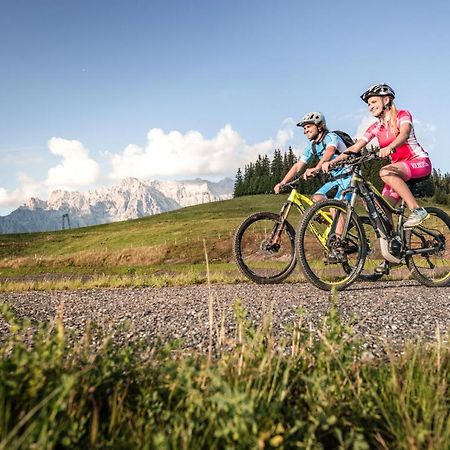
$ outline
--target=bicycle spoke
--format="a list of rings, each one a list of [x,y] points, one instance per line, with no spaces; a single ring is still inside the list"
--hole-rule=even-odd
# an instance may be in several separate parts
[[[367,241],[367,254],[363,270],[361,272],[357,278],[361,281],[371,281],[371,282],[379,280],[383,275],[375,272],[375,268],[384,261],[381,251],[378,237],[377,237],[375,229],[367,216],[362,216],[360,218],[363,225]]]
[[[352,215],[348,234],[342,238],[342,231],[346,218],[346,207],[344,203],[333,200],[325,200],[314,205],[307,213],[303,219],[297,237],[297,254],[303,270],[308,279],[319,288],[329,290],[333,288],[342,289],[348,286],[357,276],[363,265],[366,251],[366,247],[363,229],[356,216]],[[325,217],[334,217],[333,223],[322,219]]]
[[[450,284],[450,220],[446,213],[436,208],[431,207],[426,209],[429,211],[430,217],[421,225],[412,229],[409,234],[409,249],[418,252],[424,249],[429,249],[424,253],[419,253],[411,255],[407,259],[407,263],[412,273],[420,282],[429,286],[446,286]]]
[[[238,229],[236,233],[234,251],[237,262],[239,267],[245,276],[258,283],[277,283],[282,281],[291,273],[294,268],[296,263],[294,245],[295,247],[295,232],[289,223],[285,222],[284,227],[279,233],[279,216],[275,214],[266,212],[268,213],[258,213],[245,220]]]

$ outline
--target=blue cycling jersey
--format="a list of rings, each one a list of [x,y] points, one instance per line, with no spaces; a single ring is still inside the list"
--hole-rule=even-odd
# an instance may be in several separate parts
[[[336,153],[330,159],[335,159],[338,155],[347,149],[347,147],[342,139],[336,134],[332,132],[328,132],[324,138],[321,142],[315,145],[316,154],[314,153],[313,148],[313,143],[310,143],[305,149],[303,153],[300,157],[301,161],[307,164],[316,156],[321,159],[327,147],[332,146],[336,148],[338,153],[334,152]],[[336,176],[341,174],[347,169],[343,168],[330,171],[332,176]]]

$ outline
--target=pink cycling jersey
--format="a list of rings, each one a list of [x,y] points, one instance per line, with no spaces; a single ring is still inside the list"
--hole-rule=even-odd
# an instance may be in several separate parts
[[[398,130],[402,124],[407,123],[411,125],[410,133],[406,142],[401,145],[397,146],[395,152],[390,155],[392,163],[399,163],[402,167],[403,180],[407,181],[412,178],[420,178],[428,176],[431,172],[432,167],[427,153],[419,144],[415,136],[411,114],[405,110],[399,110],[397,114],[397,125]],[[367,129],[362,139],[368,142],[375,137],[379,140],[380,149],[386,147],[393,142],[396,137],[392,132],[389,125],[385,125],[379,120]],[[392,189],[388,184],[385,184],[382,193],[383,196],[390,197],[396,202],[400,199],[399,194]]]
[[[427,158],[428,154],[417,141],[412,124],[412,117],[409,111],[403,110],[399,110],[397,114],[397,126],[399,130],[402,124],[407,123],[411,124],[410,133],[406,142],[396,147],[395,153],[391,154],[391,161],[394,163],[400,161],[410,160],[416,158]],[[380,148],[384,148],[394,141],[396,135],[392,133],[389,125],[384,125],[380,119],[368,128],[362,137],[367,143],[375,137],[378,139]]]

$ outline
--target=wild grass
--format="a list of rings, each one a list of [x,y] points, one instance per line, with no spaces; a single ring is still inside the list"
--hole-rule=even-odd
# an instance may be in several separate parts
[[[33,328],[30,323],[18,321],[6,306],[2,307],[3,326],[9,330],[0,347],[0,449],[100,448],[105,449],[232,449],[265,448],[442,449],[450,447],[450,346],[439,333],[432,344],[410,343],[401,355],[391,353],[385,360],[369,358],[351,329],[341,323],[334,307],[314,332],[301,312],[288,340],[275,340],[269,313],[259,327],[251,326],[238,302],[235,306],[235,333],[225,333],[221,321],[210,316],[210,338],[207,352],[201,352],[171,344],[129,340],[118,345],[95,324],[89,324],[80,338],[64,328],[62,313],[50,325]]]
[[[0,284],[0,292],[23,291],[71,290],[101,288],[152,287],[160,288],[201,284],[205,284],[208,280],[204,265],[170,267],[162,266],[147,268],[137,268],[129,267],[123,272],[108,274],[103,273],[84,275],[58,276],[45,274],[40,277],[34,276],[29,279],[13,278],[4,280]],[[245,281],[232,264],[225,265],[221,264],[216,267],[212,265],[209,279],[210,283],[225,283],[232,284]],[[298,281],[299,277],[292,277],[291,282]]]
[[[215,241],[230,237],[239,223],[249,214],[258,210],[279,210],[284,199],[274,195],[259,195],[200,205],[138,219],[67,230],[51,231],[43,233],[32,233],[0,235],[0,259],[39,258],[70,257],[80,254],[82,258],[89,260],[89,254],[94,255],[98,253],[107,254],[125,250],[129,252],[139,249],[145,252],[158,247],[170,248],[180,244],[198,242],[201,254],[203,239]]]

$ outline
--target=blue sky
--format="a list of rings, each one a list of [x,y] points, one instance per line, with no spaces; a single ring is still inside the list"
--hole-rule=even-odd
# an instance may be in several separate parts
[[[235,175],[237,168],[276,148],[301,150],[306,143],[300,129],[295,127],[296,120],[312,109],[325,113],[329,126],[357,135],[367,124],[370,116],[358,95],[371,84],[385,81],[397,91],[396,107],[412,112],[417,136],[430,155],[435,168],[450,172],[446,138],[450,123],[449,63],[450,59],[449,3],[442,0],[416,4],[410,1],[325,1],[312,3],[298,0],[160,1],[126,0],[0,0],[0,214],[7,214],[33,195],[45,200],[53,189],[74,189],[82,191],[118,183],[123,177],[134,176],[146,179],[188,179],[198,176],[213,180]]]

